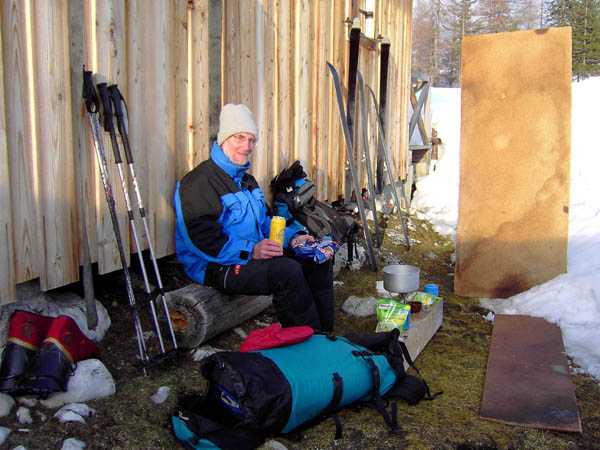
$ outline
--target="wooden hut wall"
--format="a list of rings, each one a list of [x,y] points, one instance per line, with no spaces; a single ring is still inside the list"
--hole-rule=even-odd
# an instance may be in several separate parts
[[[99,274],[121,269],[118,250],[81,95],[83,65],[96,74],[95,82],[117,83],[128,104],[128,135],[133,154],[136,179],[147,214],[151,241],[157,258],[174,253],[172,199],[174,183],[209,154],[209,89],[221,89],[222,102],[246,103],[253,111],[260,131],[259,143],[252,159],[252,171],[266,191],[273,176],[298,158],[317,185],[319,199],[335,200],[344,190],[345,149],[327,60],[337,68],[345,91],[347,79],[349,18],[357,17],[367,1],[254,0],[224,1],[222,13],[222,86],[209,86],[209,21],[211,0],[57,0],[49,3],[30,0],[0,0],[0,294],[0,305],[15,300],[17,283],[38,278],[43,291],[78,281],[82,257],[82,230],[86,229],[93,261],[98,263]],[[407,144],[411,0],[375,0],[375,33],[389,36],[391,43],[386,126],[387,146],[399,176],[403,177]],[[103,132],[103,144],[126,257],[137,258],[109,135]],[[359,67],[367,84],[379,93],[379,44],[370,50],[362,46]],[[142,248],[149,248],[138,213],[132,177],[125,162],[123,166]],[[371,153],[377,144],[371,107],[369,130]],[[360,183],[367,184],[363,164]]]

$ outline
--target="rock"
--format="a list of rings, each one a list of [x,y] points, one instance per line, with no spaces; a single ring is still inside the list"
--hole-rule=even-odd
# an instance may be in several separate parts
[[[68,403],[82,403],[90,400],[107,397],[114,394],[116,390],[114,379],[102,362],[96,359],[88,359],[77,363],[77,367],[74,373],[68,381],[67,392],[59,392],[52,394],[46,399],[39,402],[47,408],[55,408]]]
[[[287,450],[287,447],[280,443],[280,442],[273,440],[269,440],[262,445],[261,449],[268,450]]]
[[[4,427],[0,426],[0,445],[4,443],[4,442],[8,436],[12,431],[11,429]]]
[[[71,422],[75,422],[86,423],[84,418],[80,415],[75,412],[61,409],[61,410],[57,411],[54,415],[59,421],[60,423]]]
[[[38,402],[38,401],[37,397],[26,395],[27,396],[22,396],[17,398],[17,401],[19,405],[24,406],[30,408],[34,407]]]
[[[340,309],[347,314],[354,317],[367,317],[376,314],[377,300],[372,297],[365,298],[361,298],[354,296],[349,296]]]
[[[354,271],[359,270],[364,264],[367,258],[365,249],[361,246],[357,244],[353,245],[355,250],[351,261],[349,261],[348,254],[348,244],[344,242],[340,247],[335,257],[337,261],[338,257],[342,266]]]
[[[248,335],[247,334],[243,329],[239,327],[234,327],[233,330],[242,340],[246,339]]]
[[[384,283],[381,279],[381,281],[376,281],[376,290],[377,294],[379,297],[390,298],[398,296],[398,293],[392,293],[388,291],[384,288]]]
[[[10,396],[4,393],[0,393],[0,417],[4,417],[8,415],[16,403],[14,399]]]
[[[96,414],[96,410],[83,403],[71,403],[61,407],[59,411],[70,411],[75,413],[83,417],[91,417]]]
[[[69,438],[62,442],[64,443],[63,444],[60,450],[80,450],[85,448],[85,443],[77,439],[73,438]]]
[[[31,424],[33,423],[33,419],[32,419],[30,410],[27,408],[22,406],[20,407],[19,407],[16,413],[17,418],[20,424]]]
[[[221,350],[217,349],[214,348],[208,345],[204,345],[202,346],[197,348],[192,351],[192,356],[193,360],[197,362]]]
[[[170,388],[167,386],[163,386],[159,387],[156,393],[150,397],[150,399],[153,403],[158,404],[163,403],[167,398],[170,391]]]

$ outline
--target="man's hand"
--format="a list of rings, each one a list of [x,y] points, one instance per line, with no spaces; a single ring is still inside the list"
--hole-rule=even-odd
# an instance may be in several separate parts
[[[316,240],[313,236],[307,234],[305,235],[298,235],[291,239],[289,244],[292,248],[301,243],[302,242],[309,241],[311,242]]]
[[[267,259],[284,255],[283,254],[283,250],[278,242],[267,239],[264,239],[254,245],[254,248],[252,254],[252,259]]]

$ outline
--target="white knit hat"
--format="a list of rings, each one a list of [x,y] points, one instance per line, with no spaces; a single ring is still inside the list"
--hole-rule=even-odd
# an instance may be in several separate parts
[[[243,132],[253,134],[256,138],[258,135],[258,130],[253,118],[252,113],[248,107],[242,104],[225,104],[220,113],[220,118],[219,129],[217,137],[217,143],[221,146],[226,139],[235,134]]]

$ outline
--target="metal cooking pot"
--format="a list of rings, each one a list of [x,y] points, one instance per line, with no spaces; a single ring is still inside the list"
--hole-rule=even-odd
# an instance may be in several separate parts
[[[409,265],[390,265],[383,268],[383,281],[385,290],[394,293],[405,293],[418,291],[419,287],[419,281],[420,269],[417,267]]]

